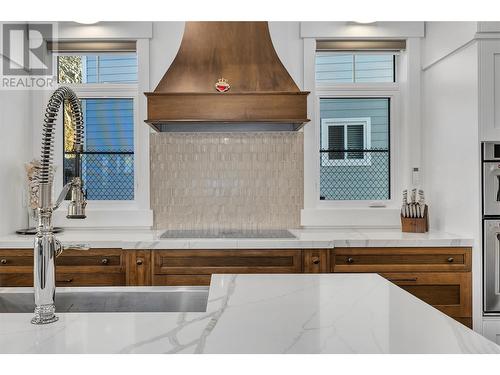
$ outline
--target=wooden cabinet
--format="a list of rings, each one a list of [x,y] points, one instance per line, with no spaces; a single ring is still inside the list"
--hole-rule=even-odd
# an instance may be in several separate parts
[[[303,251],[303,273],[326,273],[330,272],[330,250],[324,249],[308,249]]]
[[[209,285],[213,273],[304,273],[359,272],[378,273],[400,287],[468,326],[472,324],[471,249],[458,247],[437,248],[383,248],[293,249],[181,250],[145,250],[93,249],[88,251],[66,250],[56,261],[56,282],[58,286],[76,286],[165,285],[176,286]],[[0,286],[33,286],[33,249],[0,249]]]
[[[151,275],[152,274],[151,269],[152,265],[151,258],[151,250],[124,250],[126,257],[126,284],[129,286],[146,286],[152,284]]]
[[[335,272],[363,272],[378,273],[385,278],[448,315],[472,328],[472,291],[471,248],[337,248],[331,251],[331,262],[330,271]]]
[[[153,285],[209,285],[211,274],[218,273],[302,273],[302,250],[261,249],[255,250],[240,249],[242,250],[155,250],[153,254]]]
[[[87,251],[69,250],[65,250],[56,260],[56,286],[116,286],[125,285],[125,253],[120,249],[92,249]],[[33,286],[33,250],[19,249],[0,249],[0,286]]]

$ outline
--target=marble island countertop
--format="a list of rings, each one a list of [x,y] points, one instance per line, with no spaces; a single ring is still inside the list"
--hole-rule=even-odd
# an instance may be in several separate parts
[[[500,353],[500,347],[377,275],[373,274],[302,274],[298,275],[213,275],[211,283],[206,311],[194,313],[59,313],[60,321],[44,326],[34,326],[29,323],[32,314],[0,314],[0,353]],[[8,288],[3,288],[0,293],[8,292]]]
[[[159,238],[163,230],[111,229],[97,229],[93,230],[69,229],[55,236],[64,244],[84,243],[95,248],[152,249],[221,249],[294,248],[322,248],[345,247],[418,247],[473,246],[473,238],[444,232],[431,232],[422,234],[414,233],[403,233],[398,229],[290,229],[297,238],[275,239],[222,239],[218,238],[206,239],[199,238],[179,239],[169,239]],[[31,248],[33,244],[33,236],[12,235],[0,236],[0,248]]]

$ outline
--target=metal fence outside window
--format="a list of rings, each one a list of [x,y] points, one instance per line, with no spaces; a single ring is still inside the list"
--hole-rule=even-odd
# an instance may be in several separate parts
[[[390,149],[387,148],[383,149],[336,149],[320,150],[320,200],[386,200],[390,199]]]

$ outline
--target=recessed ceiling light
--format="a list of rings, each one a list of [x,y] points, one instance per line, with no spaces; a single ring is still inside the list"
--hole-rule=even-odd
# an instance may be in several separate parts
[[[95,24],[101,21],[89,20],[78,20],[80,21],[75,21],[76,23],[89,25],[91,24]]]

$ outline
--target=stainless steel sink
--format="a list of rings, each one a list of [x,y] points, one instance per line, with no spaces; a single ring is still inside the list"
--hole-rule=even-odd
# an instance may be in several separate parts
[[[91,312],[205,312],[208,298],[208,287],[86,287],[74,288],[57,288],[56,301],[56,311],[62,313]],[[33,288],[1,288],[0,297],[0,313],[32,313],[35,307]]]

